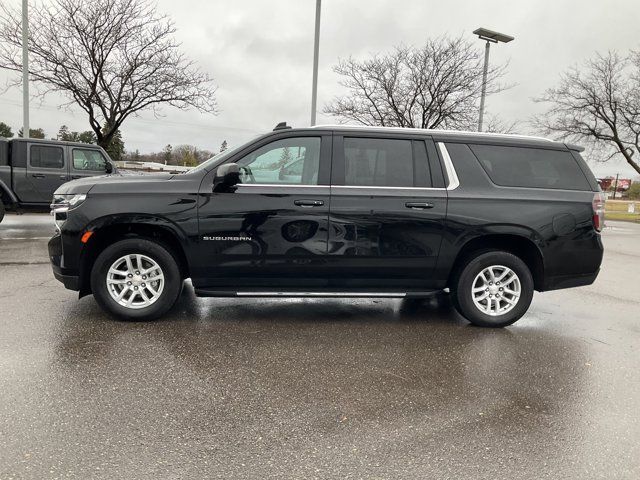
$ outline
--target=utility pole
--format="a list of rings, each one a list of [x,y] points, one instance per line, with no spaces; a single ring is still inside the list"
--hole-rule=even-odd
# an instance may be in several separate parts
[[[318,69],[319,45],[320,26],[321,4],[321,0],[316,0],[315,30],[314,48],[313,71],[312,89],[311,110],[311,126],[316,125],[316,115],[317,93]]]
[[[22,0],[22,64],[23,86],[23,138],[30,138],[29,115],[29,92],[28,57],[28,0]]]
[[[616,176],[614,187],[613,196],[614,201],[616,197],[616,194],[618,186],[619,173],[617,173]]]

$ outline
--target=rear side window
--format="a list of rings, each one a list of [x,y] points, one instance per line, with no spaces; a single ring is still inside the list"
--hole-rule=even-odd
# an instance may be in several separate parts
[[[60,147],[33,145],[30,148],[30,163],[31,167],[42,168],[60,169],[64,167],[64,162],[63,149]]]
[[[492,181],[499,186],[557,189],[576,190],[592,190],[583,172],[569,151],[561,151],[533,148],[487,145],[476,145],[470,144],[469,146]]]
[[[345,186],[377,186],[400,187],[430,186],[430,180],[426,150],[424,142],[408,140],[344,137],[344,148]]]

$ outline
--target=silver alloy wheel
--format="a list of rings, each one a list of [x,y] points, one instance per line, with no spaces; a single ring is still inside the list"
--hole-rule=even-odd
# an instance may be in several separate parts
[[[483,269],[475,278],[472,285],[472,296],[475,306],[482,312],[491,316],[498,316],[503,315],[511,311],[517,304],[521,295],[522,289],[520,280],[516,273],[508,267],[500,265],[494,265]]]
[[[163,291],[165,282],[163,272],[158,263],[146,255],[138,254],[129,254],[117,259],[108,270],[106,282],[108,292],[117,303],[127,308],[134,309],[140,309],[150,306],[159,299]]]

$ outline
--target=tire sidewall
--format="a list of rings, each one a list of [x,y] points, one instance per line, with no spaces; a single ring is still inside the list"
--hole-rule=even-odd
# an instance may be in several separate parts
[[[2,222],[5,215],[6,210],[3,202],[0,199],[0,222]]]
[[[91,286],[95,298],[101,307],[122,320],[143,321],[155,319],[167,312],[175,304],[182,287],[182,278],[176,260],[167,248],[163,245],[150,240],[137,238],[123,240],[108,247],[98,256],[93,266],[91,274]],[[148,307],[137,309],[129,309],[119,304],[113,299],[108,291],[106,281],[108,270],[117,259],[128,254],[143,254],[153,259],[163,271],[165,283],[160,298]]]
[[[475,325],[486,327],[502,327],[512,324],[524,315],[528,309],[532,300],[534,288],[532,276],[526,264],[518,257],[507,252],[497,251],[492,251],[480,254],[468,263],[461,271],[457,281],[454,304],[461,314]],[[478,309],[472,298],[472,285],[477,275],[484,269],[494,265],[502,265],[508,267],[518,275],[521,285],[521,295],[516,306],[508,312],[499,316],[491,316]]]

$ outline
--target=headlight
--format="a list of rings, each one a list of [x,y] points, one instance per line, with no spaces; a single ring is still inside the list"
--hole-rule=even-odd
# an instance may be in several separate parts
[[[87,194],[59,194],[54,196],[51,206],[51,211],[67,211],[79,205],[86,200]]]
[[[62,225],[67,219],[67,212],[77,207],[88,198],[86,194],[58,194],[54,196],[53,201],[50,206],[51,208],[51,213],[54,217],[54,220],[57,228],[60,229]]]

